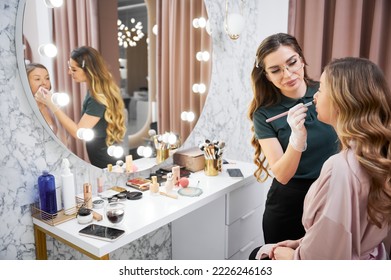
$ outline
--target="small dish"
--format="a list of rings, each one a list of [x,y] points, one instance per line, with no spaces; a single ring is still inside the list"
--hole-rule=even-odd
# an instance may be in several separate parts
[[[182,188],[178,190],[178,193],[183,196],[187,196],[192,197],[200,196],[203,192],[202,189],[201,189],[197,187],[189,187],[185,188]]]

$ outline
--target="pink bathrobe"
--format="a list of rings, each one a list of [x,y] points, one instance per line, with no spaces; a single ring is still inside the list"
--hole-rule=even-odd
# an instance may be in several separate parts
[[[367,173],[359,164],[352,150],[347,149],[329,158],[323,165],[320,176],[311,186],[305,198],[302,222],[306,231],[305,236],[301,239],[299,247],[295,250],[294,259],[321,259],[328,260],[341,259],[350,260],[387,259],[386,252],[382,241],[387,235],[389,229],[387,224],[383,224],[382,228],[377,227],[368,221],[367,208],[367,200],[370,184]]]

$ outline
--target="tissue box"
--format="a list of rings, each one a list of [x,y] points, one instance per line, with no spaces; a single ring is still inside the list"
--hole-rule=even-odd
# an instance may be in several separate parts
[[[173,154],[173,160],[174,164],[185,167],[188,170],[192,172],[196,172],[204,169],[205,161],[204,153],[197,147],[192,147],[194,148],[190,148],[178,151],[177,152]]]

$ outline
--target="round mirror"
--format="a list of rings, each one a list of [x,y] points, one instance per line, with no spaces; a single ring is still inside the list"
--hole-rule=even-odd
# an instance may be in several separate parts
[[[160,73],[166,70],[166,63],[158,57],[162,50],[172,48],[172,42],[163,37],[164,30],[155,33],[151,30],[158,30],[158,22],[162,23],[163,16],[158,14],[165,9],[157,9],[155,0],[128,0],[108,1],[102,0],[88,1],[66,0],[61,7],[48,6],[49,0],[22,0],[25,4],[21,34],[18,61],[22,81],[29,101],[38,118],[55,139],[80,158],[89,161],[83,141],[70,136],[55,118],[50,118],[43,108],[37,104],[33,96],[33,91],[27,74],[24,70],[31,64],[37,63],[43,65],[47,70],[53,92],[67,92],[70,96],[70,104],[63,108],[67,115],[76,122],[81,119],[81,109],[87,90],[85,86],[74,83],[68,73],[68,64],[71,51],[79,46],[88,45],[100,51],[120,89],[126,111],[127,130],[123,143],[125,154],[132,154],[134,159],[138,158],[137,149],[141,144],[151,144],[149,130],[154,129],[158,134],[185,128],[180,134],[182,142],[186,139],[200,114],[205,97],[195,103],[200,108],[193,125],[167,125],[167,115],[163,111],[167,106],[162,104],[170,100],[170,94],[164,93],[159,82]],[[51,43],[57,47],[57,54],[51,57],[44,51],[46,46]],[[192,47],[194,58],[203,60],[199,49]],[[194,88],[193,81],[186,81],[189,92]],[[197,0],[202,5],[197,4],[199,9],[205,9],[202,0]],[[187,64],[190,72],[194,72],[193,65]],[[209,85],[210,72],[204,84]],[[178,114],[170,119],[181,118],[181,113]],[[194,32],[199,32],[198,27],[193,27]],[[178,42],[175,50],[179,51],[178,46]]]

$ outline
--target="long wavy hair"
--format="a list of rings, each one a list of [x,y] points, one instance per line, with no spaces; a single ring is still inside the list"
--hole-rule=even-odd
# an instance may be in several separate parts
[[[98,102],[102,104],[106,107],[104,117],[107,123],[106,134],[107,132],[106,145],[109,146],[115,143],[122,143],[126,130],[124,112],[124,103],[121,95],[120,90],[109,71],[103,58],[99,52],[93,48],[88,46],[83,46],[76,49],[71,52],[71,58],[78,63],[78,66],[83,69],[87,77],[89,90],[92,97]]]
[[[355,154],[360,164],[367,172],[370,177],[371,186],[369,192],[367,209],[369,218],[379,228],[384,221],[391,222],[391,94],[390,89],[382,72],[378,66],[367,59],[349,57],[332,61],[324,70],[326,85],[334,108],[338,113],[336,117],[336,131],[341,142],[343,148],[351,148],[355,150]]]
[[[251,75],[253,98],[249,106],[247,115],[250,120],[253,121],[254,112],[260,107],[266,107],[278,104],[281,100],[280,90],[266,77],[266,74],[264,62],[265,57],[271,53],[276,51],[279,47],[284,46],[290,47],[294,51],[300,56],[306,66],[307,64],[303,52],[295,37],[284,33],[278,33],[268,37],[263,40],[257,50],[253,69]],[[262,153],[262,149],[254,133],[254,124],[251,128],[252,135],[251,144],[255,149],[254,163],[258,166],[254,174],[254,175],[258,181],[263,182],[270,176],[269,170],[269,166],[266,161],[266,157]],[[304,79],[307,85],[314,83],[314,81],[309,78],[305,66],[304,69]],[[265,176],[261,176],[263,172]]]

